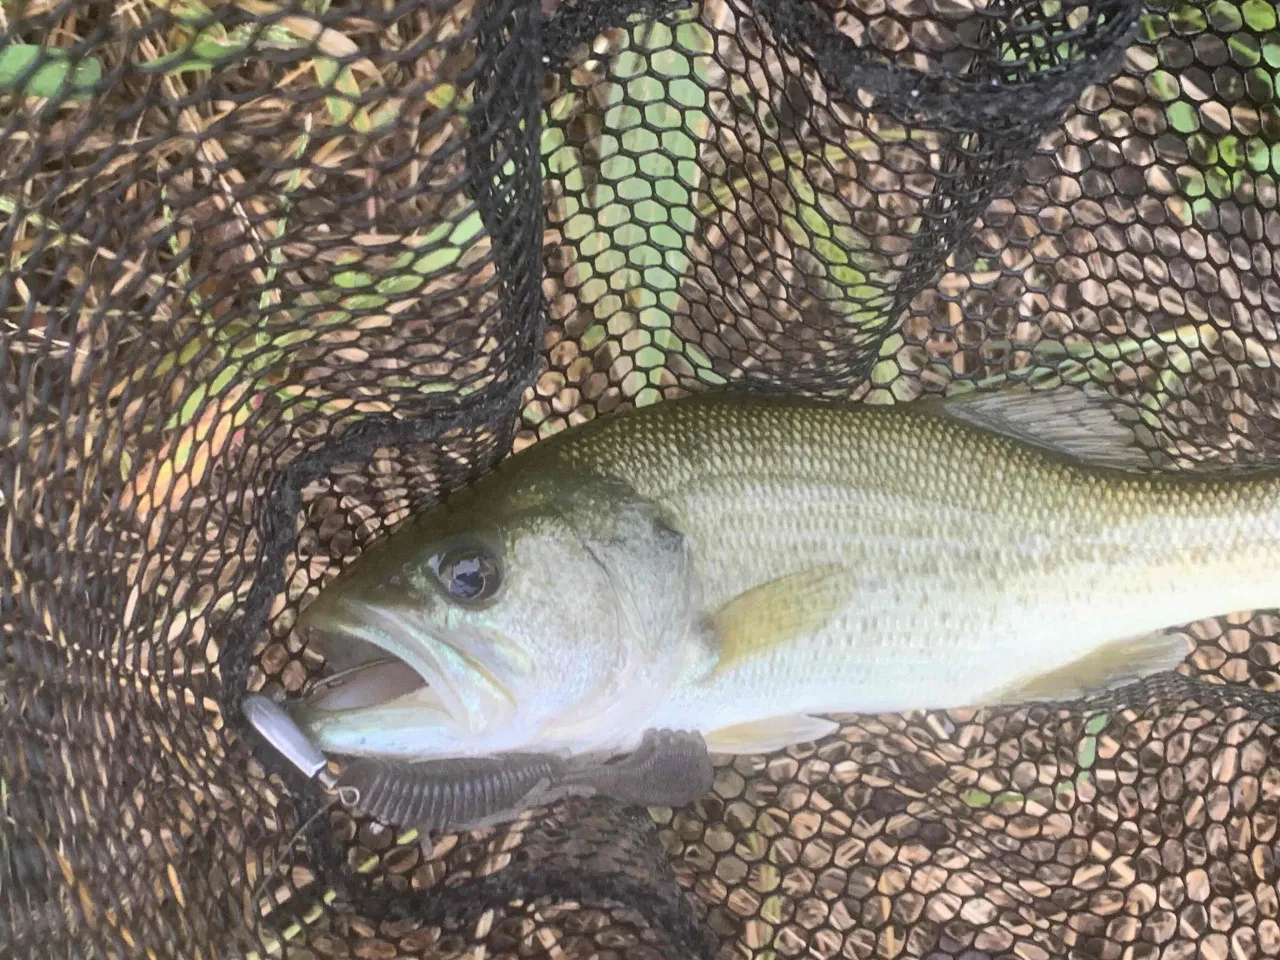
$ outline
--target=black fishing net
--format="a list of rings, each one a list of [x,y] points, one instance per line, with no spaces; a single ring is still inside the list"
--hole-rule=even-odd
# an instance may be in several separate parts
[[[702,0],[457,1],[239,0],[0,1],[0,730],[0,955],[7,957],[441,957],[1252,958],[1280,953],[1276,842],[1280,806],[1279,623],[1254,611],[1188,627],[1184,672],[1090,704],[857,718],[820,743],[720,765],[713,792],[685,809],[643,811],[576,799],[490,830],[423,839],[335,804],[247,729],[239,705],[249,690],[300,692],[325,666],[291,627],[322,584],[371,542],[515,449],[610,410],[710,388],[786,391],[889,404],[930,392],[1095,381],[1142,412],[1146,443],[1174,470],[1269,462],[1276,455],[1280,30],[1271,0],[1218,0],[1144,8],[1129,0]]]

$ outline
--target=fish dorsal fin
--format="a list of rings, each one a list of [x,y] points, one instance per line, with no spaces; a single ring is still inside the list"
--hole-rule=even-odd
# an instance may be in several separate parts
[[[979,428],[1003,435],[1045,451],[1089,464],[1128,471],[1150,471],[1156,466],[1150,453],[1139,444],[1133,423],[1137,414],[1097,388],[1062,386],[1047,390],[1034,391],[1024,384],[997,392],[979,392],[917,401],[922,410],[968,423]]]
[[[839,724],[831,720],[800,714],[795,714],[756,720],[718,729],[705,735],[706,748],[712,753],[731,754],[761,754],[770,753],[798,743],[806,743],[819,740],[839,730]]]
[[[720,653],[715,672],[721,672],[736,664],[777,644],[818,630],[846,605],[854,587],[854,579],[842,563],[829,563],[814,566],[767,581],[740,594],[725,604],[712,618],[712,625],[719,641]]]
[[[1177,634],[1159,632],[1107,642],[1077,660],[1052,670],[1020,679],[995,691],[983,699],[981,705],[1008,705],[1037,701],[1064,702],[1094,695],[1123,686],[1155,674],[1173,670],[1185,659],[1189,651],[1187,641]]]

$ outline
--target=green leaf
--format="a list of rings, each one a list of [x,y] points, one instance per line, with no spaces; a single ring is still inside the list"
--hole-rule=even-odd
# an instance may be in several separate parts
[[[246,58],[252,45],[249,37],[241,37],[236,39],[198,34],[191,44],[170,54],[141,64],[143,70],[176,73],[214,69]]]
[[[1081,768],[1087,769],[1091,767],[1096,760],[1097,752],[1097,738],[1094,736],[1086,736],[1080,743],[1078,749],[1078,763]]]
[[[437,244],[448,236],[454,225],[449,221],[445,220],[435,225],[425,234],[420,237],[414,237],[409,245],[416,249]]]
[[[348,67],[342,67],[334,60],[324,57],[317,57],[313,62],[313,69],[321,87],[333,89],[346,96],[330,96],[325,98],[326,105],[335,123],[341,125],[350,121],[356,110],[355,100],[360,94],[352,69]]]
[[[449,243],[462,247],[466,246],[475,240],[478,236],[484,232],[484,222],[478,211],[474,210],[453,229],[449,237]]]
[[[1203,10],[1189,4],[1185,4],[1174,10],[1169,19],[1177,33],[1185,34],[1199,33],[1205,31],[1208,25],[1207,18]]]
[[[241,369],[238,365],[233,363],[226,366],[214,379],[209,389],[212,396],[217,397],[221,395],[240,375]]]
[[[1155,70],[1147,77],[1147,84],[1152,94],[1155,98],[1166,102],[1175,100],[1179,96],[1180,86],[1173,74],[1164,70]]]
[[[421,257],[414,263],[414,270],[420,274],[426,275],[455,264],[463,252],[460,248],[452,246],[445,246]]]
[[[440,83],[428,90],[424,96],[427,103],[437,109],[444,109],[452,105],[458,98],[458,90],[453,84],[445,83]]]
[[[982,808],[990,805],[993,799],[991,795],[985,791],[975,788],[969,788],[960,795],[960,799],[968,806],[976,808]]]
[[[372,110],[362,109],[357,113],[353,121],[353,128],[362,135],[374,135],[384,132],[389,128],[394,125],[400,114],[400,106],[392,101]]]
[[[1237,167],[1241,164],[1240,149],[1240,142],[1238,138],[1232,135],[1226,135],[1218,142],[1217,149],[1220,161],[1228,167]]]
[[[340,67],[338,63],[332,59],[320,57],[314,60],[312,65],[319,85],[326,88],[332,85],[337,76]]]
[[[333,279],[336,286],[345,289],[358,289],[364,287],[372,286],[374,282],[372,276],[359,271],[345,271],[336,274]]]
[[[170,74],[180,74],[188,72],[211,71],[221,64],[188,55],[183,51],[179,51],[141,65],[143,70],[154,70]]]
[[[381,308],[386,305],[387,301],[386,297],[372,294],[359,294],[343,298],[341,302],[344,307],[351,310],[369,310]]]
[[[12,44],[0,49],[0,91],[12,91],[26,96],[48,98],[61,96],[70,99],[84,100],[92,97],[94,89],[101,81],[103,70],[102,63],[93,57],[72,61],[65,50],[28,44]]]
[[[390,275],[377,284],[377,289],[380,293],[390,295],[400,295],[412,292],[422,284],[422,278],[411,272]]]
[[[1143,39],[1149,42],[1155,42],[1167,33],[1167,18],[1152,12],[1146,11],[1140,17],[1140,34]]]
[[[1180,101],[1170,105],[1167,109],[1168,116],[1170,123],[1176,131],[1187,134],[1193,133],[1198,130],[1200,125],[1197,111],[1192,105],[1184,101]]]
[[[1246,144],[1247,163],[1252,170],[1259,173],[1267,170],[1270,164],[1270,152],[1265,142],[1257,138],[1250,138]]]
[[[654,336],[654,341],[658,348],[675,353],[683,352],[683,342],[679,336],[672,330],[666,328],[662,328],[655,331]]]
[[[708,371],[712,368],[712,364],[710,359],[700,347],[694,344],[686,343],[684,349],[685,354],[695,365]]]
[[[1276,6],[1266,0],[1245,0],[1240,9],[1243,14],[1245,21],[1251,29],[1260,32],[1266,32],[1274,29],[1277,24]]]
[[[195,420],[201,408],[208,393],[208,387],[202,384],[193,390],[180,409],[177,425],[185,427]]]
[[[185,25],[194,26],[204,25],[215,18],[211,8],[199,0],[181,0],[168,6],[168,12],[178,22]]]
[[[239,41],[212,37],[198,37],[190,47],[190,53],[205,60],[214,61],[224,58],[242,55],[248,51],[250,44],[247,39]]]
[[[178,356],[179,363],[185,365],[193,361],[202,350],[205,345],[198,339],[194,339],[180,349]]]
[[[1243,35],[1236,33],[1228,38],[1228,46],[1236,63],[1249,67],[1257,66],[1262,56],[1256,38],[1250,35]]]
[[[662,366],[665,361],[665,357],[661,350],[651,346],[647,346],[642,348],[637,352],[635,360],[637,366],[641,369],[652,369]]]
[[[1109,719],[1107,713],[1100,713],[1093,716],[1087,720],[1084,729],[1086,734],[1091,735],[1098,735],[1106,726]]]

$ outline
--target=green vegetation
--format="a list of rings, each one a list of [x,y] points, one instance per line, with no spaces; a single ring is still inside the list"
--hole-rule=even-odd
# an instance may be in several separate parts
[[[240,441],[253,411],[272,398],[285,420],[311,409],[334,413],[357,401],[305,386],[294,363],[299,347],[368,321],[369,315],[392,314],[447,282],[461,261],[472,264],[487,256],[488,238],[478,212],[465,198],[440,210],[432,225],[404,236],[374,236],[369,242],[391,252],[373,256],[358,242],[331,252],[338,262],[300,260],[286,251],[296,198],[327,174],[318,161],[336,154],[378,153],[378,142],[400,118],[405,106],[353,39],[313,18],[326,12],[330,0],[310,0],[289,9],[264,0],[232,0],[234,7],[272,20],[225,27],[227,10],[195,0],[143,0],[118,13],[138,26],[143,42],[128,48],[129,64],[115,61],[124,50],[103,46],[74,61],[69,51],[46,43],[0,45],[0,93],[63,100],[63,109],[84,111],[86,100],[111,91],[100,87],[107,71],[153,73],[171,101],[182,102],[214,75],[262,75],[283,49],[299,55],[287,82],[296,90],[316,90],[313,109],[291,120],[280,112],[282,126],[303,127],[276,147],[285,168],[249,197],[239,187],[246,183],[219,137],[203,135],[213,118],[190,106],[181,108],[180,131],[196,140],[203,168],[218,171],[213,209],[193,210],[168,177],[166,147],[136,158],[137,200],[156,203],[163,240],[161,262],[136,265],[59,223],[57,214],[15,194],[0,196],[0,216],[18,223],[17,241],[0,262],[0,273],[42,268],[31,259],[71,246],[78,257],[139,271],[149,288],[161,292],[155,316],[169,324],[171,339],[108,388],[113,399],[129,387],[166,378],[179,403],[161,429],[159,449],[144,455],[127,442],[120,447],[118,470],[126,485],[123,502],[142,517],[160,508],[176,509],[227,447]],[[211,225],[240,242],[251,267],[237,286],[229,285],[200,239]],[[447,112],[446,122],[465,128],[468,93],[441,82],[420,94],[431,112]],[[404,379],[405,389],[423,393],[474,387]],[[290,102],[263,88],[263,110],[286,108]],[[121,318],[128,339],[150,340],[150,331]],[[110,295],[91,286],[85,312]],[[146,176],[137,175],[154,163],[155,193],[148,195]],[[14,281],[20,298],[29,296],[19,276]]]
[[[1098,738],[1109,721],[1109,715],[1105,713],[1094,713],[1086,716],[1083,726],[1083,735],[1076,748],[1076,771],[1073,777],[1058,779],[1050,788],[1054,797],[1072,793],[1090,780],[1092,768],[1097,758]],[[1021,791],[1008,790],[993,794],[976,787],[970,787],[961,792],[960,799],[967,806],[974,809],[1001,808],[1021,808],[1033,798]]]
[[[1166,10],[1148,10],[1141,19],[1140,37],[1153,46],[1157,62],[1145,81],[1149,94],[1164,106],[1168,128],[1185,137],[1190,161],[1178,168],[1179,189],[1189,203],[1177,209],[1185,226],[1211,212],[1215,204],[1262,177],[1271,178],[1280,173],[1280,97],[1277,93],[1280,52],[1276,5],[1265,0],[1215,0],[1207,5],[1179,0]],[[1183,68],[1177,51],[1200,38],[1225,38],[1231,68],[1214,71],[1213,89],[1199,90]]]
[[[879,163],[884,144],[905,141],[905,132],[891,129],[838,144],[795,145],[786,150],[770,142],[736,169],[727,169],[711,95],[726,86],[707,22],[716,19],[710,4],[698,22],[688,10],[666,22],[637,24],[619,38],[616,50],[601,61],[601,79],[590,90],[570,89],[554,99],[545,113],[541,145],[544,178],[552,198],[549,218],[567,242],[564,255],[573,261],[566,273],[581,309],[595,318],[579,339],[583,350],[609,360],[626,350],[636,362],[621,384],[622,393],[642,406],[660,399],[660,385],[677,381],[676,368],[714,387],[726,383],[704,351],[677,332],[676,319],[689,313],[688,286],[716,243],[746,243],[733,232],[745,229],[743,199],[769,189],[776,219],[752,228],[752,239],[770,245],[766,230],[779,235],[775,246],[790,250],[780,268],[809,280],[824,309],[856,330],[874,331],[885,320],[891,278],[870,252],[867,238],[855,227],[848,201],[831,171],[853,178],[852,159],[867,156]],[[594,122],[587,145],[569,139],[569,120],[591,111]],[[764,124],[775,119],[752,89],[733,93],[765,115]]]
[[[374,65],[363,59],[342,67],[335,58],[353,56],[359,51],[352,40],[306,16],[286,16],[269,25],[242,24],[230,30],[221,24],[212,9],[197,0],[151,0],[158,9],[167,12],[178,26],[175,39],[180,48],[137,64],[138,70],[172,75],[232,68],[265,49],[293,50],[316,49],[317,55],[311,64],[320,87],[333,90],[335,95],[325,98],[334,125],[350,124],[355,131],[370,136],[392,125],[401,106],[394,100],[376,106],[357,108],[353,102],[362,95],[355,76],[359,71],[380,79]],[[30,97],[66,96],[70,99],[89,99],[102,79],[103,65],[95,56],[72,61],[67,51],[55,47],[13,43],[0,50],[0,91],[14,91]],[[32,75],[28,73],[35,64],[41,64]]]
[[[1098,15],[1097,9],[1086,4],[1067,5],[1063,0],[1043,0],[1037,6],[1029,5],[1018,14],[1011,34],[1013,38],[1004,42],[1000,59],[1006,63],[1024,65],[1032,72],[1039,72],[1058,65],[1078,61],[1084,54],[1079,42],[1081,30],[1091,17]],[[1104,14],[1097,17],[1099,25],[1106,21]]]
[[[1280,352],[1255,341],[1245,341],[1233,333],[1225,333],[1210,323],[1191,323],[1144,337],[1126,336],[1067,342],[1046,339],[1024,347],[1010,341],[988,340],[985,345],[996,354],[1024,350],[1028,359],[1010,369],[976,380],[955,380],[946,361],[940,360],[924,365],[934,381],[947,384],[951,394],[1000,388],[1012,383],[1025,383],[1034,389],[1050,389],[1059,385],[1114,384],[1141,367],[1149,370],[1149,375],[1138,378],[1133,395],[1139,403],[1139,415],[1152,429],[1160,426],[1160,414],[1173,400],[1185,396],[1187,376],[1213,362],[1212,350],[1225,341],[1266,365],[1280,364]],[[901,401],[892,388],[901,381],[905,338],[899,333],[886,338],[870,376],[872,387],[865,400],[872,403],[892,403]]]
[[[713,41],[709,30],[686,14],[674,25],[647,22],[632,31],[601,86],[602,117],[594,151],[600,160],[590,169],[581,149],[568,143],[559,121],[581,106],[582,93],[569,92],[553,102],[544,117],[542,140],[544,178],[554,182],[563,208],[562,234],[574,247],[578,299],[593,306],[599,321],[582,335],[582,347],[590,352],[608,340],[641,331],[630,392],[641,406],[658,400],[657,371],[666,364],[668,352],[685,355],[701,378],[712,384],[723,383],[700,348],[683,341],[673,329],[673,316],[681,302],[680,282],[692,267],[687,248],[701,221],[695,197],[707,184],[700,151],[713,126],[706,99]]]
[[[19,93],[24,96],[44,98],[89,99],[101,79],[103,71],[101,62],[93,58],[72,59],[67,51],[36,45],[14,43],[0,49],[0,93]]]

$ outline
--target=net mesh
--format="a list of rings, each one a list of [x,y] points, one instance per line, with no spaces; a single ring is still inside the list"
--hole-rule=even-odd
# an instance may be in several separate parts
[[[104,3],[0,3],[0,513],[5,574],[0,585],[0,950],[6,956],[585,957],[1247,958],[1280,954],[1275,845],[1280,793],[1275,615],[1250,611],[1184,628],[1191,653],[1180,673],[1086,704],[853,718],[823,742],[721,764],[713,791],[686,809],[639,811],[578,799],[496,829],[420,840],[326,800],[246,729],[238,706],[248,690],[299,692],[325,665],[292,630],[297,611],[360,550],[509,452],[600,414],[707,388],[782,391],[882,403],[1014,381],[1100,383],[1144,413],[1146,444],[1174,470],[1271,462],[1277,451],[1277,284],[1280,31],[1269,0],[1141,6],[1128,0],[809,0],[349,2],[345,0],[140,0]]]

